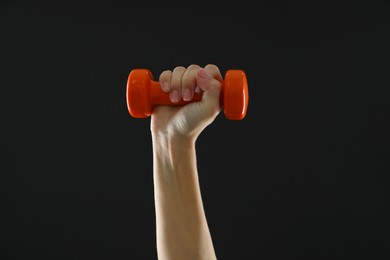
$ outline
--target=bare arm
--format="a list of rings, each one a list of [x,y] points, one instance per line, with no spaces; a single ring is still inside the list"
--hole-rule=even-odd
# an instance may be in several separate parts
[[[201,260],[205,259],[210,260],[216,259],[216,257],[203,206],[198,178],[195,143],[198,136],[207,125],[211,123],[220,111],[219,100],[220,82],[221,78],[218,68],[213,65],[208,65],[202,71],[199,66],[193,65],[186,69],[181,67],[176,70],[163,72],[160,77],[161,87],[165,82],[169,82],[169,89],[165,89],[168,93],[177,90],[182,98],[181,94],[190,91],[204,91],[202,101],[186,105],[182,107],[158,107],[153,111],[151,125],[153,149],[153,159],[157,244],[158,259],[163,260],[175,260],[192,259]],[[172,94],[171,100],[177,100]]]
[[[159,259],[216,259],[203,207],[199,185],[196,165],[195,144],[193,140],[180,140],[161,137],[153,141],[154,151],[154,181],[155,197],[157,240],[157,244]]]

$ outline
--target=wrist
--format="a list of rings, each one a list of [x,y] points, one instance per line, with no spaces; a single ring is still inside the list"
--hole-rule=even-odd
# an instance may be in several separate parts
[[[167,133],[157,132],[159,133],[153,132],[152,137],[153,153],[155,165],[161,166],[170,171],[177,174],[179,172],[184,168],[188,167],[187,163],[188,164],[194,160],[195,156],[195,139],[187,136],[177,135],[171,135]]]
[[[178,152],[182,152],[194,149],[195,147],[195,142],[196,138],[191,136],[186,135],[172,134],[168,132],[152,132],[152,142],[154,150],[158,152],[164,152],[160,154],[169,154],[166,152],[173,153]]]

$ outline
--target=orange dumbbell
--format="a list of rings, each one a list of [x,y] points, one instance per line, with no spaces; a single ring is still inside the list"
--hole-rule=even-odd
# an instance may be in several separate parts
[[[128,110],[131,116],[137,118],[145,118],[151,115],[154,106],[163,105],[175,106],[178,105],[184,105],[193,102],[200,101],[202,97],[202,93],[195,93],[193,99],[189,101],[180,100],[182,101],[175,103],[171,102],[169,95],[161,90],[159,81],[153,81],[153,75],[149,69],[133,69],[128,76],[127,87],[127,104]],[[220,104],[224,111],[225,117],[232,120],[240,120],[244,118],[247,112],[248,100],[248,86],[245,72],[241,70],[227,70],[224,78],[222,82]]]

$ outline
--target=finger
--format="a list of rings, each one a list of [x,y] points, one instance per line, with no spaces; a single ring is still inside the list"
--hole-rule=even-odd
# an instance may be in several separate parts
[[[218,80],[216,79],[204,69],[199,69],[197,73],[197,82],[201,89],[204,91],[202,97],[202,101],[209,102],[217,107],[219,107],[220,94],[222,83]]]
[[[182,77],[186,70],[186,68],[182,66],[178,66],[177,68],[176,66],[172,72],[172,75],[170,85],[171,89],[170,90],[170,98],[173,103],[176,103],[180,101],[182,96],[181,90],[182,88]]]
[[[170,84],[172,75],[172,71],[170,70],[166,70],[162,72],[159,77],[159,80],[161,88],[165,93],[168,93],[170,90]]]
[[[209,64],[204,67],[204,68],[206,72],[212,76],[212,77],[221,82],[222,80],[223,82],[223,79],[221,73],[219,69],[216,65],[213,64]]]
[[[195,89],[197,85],[196,76],[197,71],[200,69],[200,66],[192,64],[193,65],[188,66],[182,77],[182,92],[183,100],[186,101],[190,101],[193,97]]]

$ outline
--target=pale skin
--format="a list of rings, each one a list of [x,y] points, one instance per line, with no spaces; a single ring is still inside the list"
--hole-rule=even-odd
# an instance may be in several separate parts
[[[155,107],[151,116],[151,130],[153,149],[153,170],[156,223],[157,255],[159,260],[185,260],[189,259],[204,260],[217,259],[214,248],[203,205],[199,183],[195,147],[197,138],[206,127],[213,122],[221,110],[219,99],[221,88],[222,77],[219,69],[216,65],[210,64],[203,67],[194,64],[187,67],[179,66],[171,70],[164,71],[160,74],[159,81],[162,90],[170,95],[171,101],[175,103],[181,100],[190,101],[195,93],[202,93],[202,100],[198,102],[192,102],[183,106],[159,106]]]

